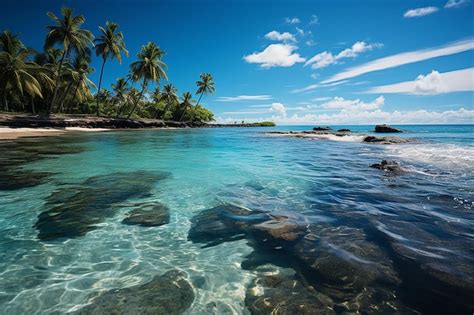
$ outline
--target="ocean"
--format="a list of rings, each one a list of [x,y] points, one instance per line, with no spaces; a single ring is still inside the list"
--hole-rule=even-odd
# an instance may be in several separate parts
[[[321,313],[441,313],[472,314],[474,307],[474,125],[398,125],[404,132],[395,136],[417,139],[414,143],[385,145],[362,143],[363,134],[371,134],[373,126],[331,126],[352,129],[353,135],[346,137],[327,136],[310,139],[268,135],[268,131],[310,130],[312,126],[280,126],[268,128],[224,128],[116,131],[97,133],[74,133],[56,137],[28,138],[0,142],[0,314],[59,314],[78,311],[94,302],[98,296],[112,290],[141,285],[170,270],[178,269],[192,288],[194,300],[182,310],[187,314],[267,314],[273,309],[275,314],[305,313],[300,307],[306,303],[315,311],[315,300]],[[289,239],[262,237],[252,225],[263,216],[290,218],[297,234]],[[169,210],[169,222],[159,226],[130,225],[122,222],[133,209],[159,204]],[[247,221],[241,215],[215,216],[216,221],[207,223],[196,219],[204,210],[230,206],[246,209],[251,215]],[[368,167],[385,159],[397,161],[404,171],[396,174]],[[199,224],[208,224],[210,229],[200,229]],[[189,233],[199,228],[201,234]]]

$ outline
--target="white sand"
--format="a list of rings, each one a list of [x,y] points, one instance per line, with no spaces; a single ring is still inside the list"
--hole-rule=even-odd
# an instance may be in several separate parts
[[[64,134],[70,132],[96,132],[107,131],[110,129],[96,128],[68,127],[64,129],[48,128],[20,128],[0,127],[0,140],[11,140],[23,137],[31,137],[54,136]]]

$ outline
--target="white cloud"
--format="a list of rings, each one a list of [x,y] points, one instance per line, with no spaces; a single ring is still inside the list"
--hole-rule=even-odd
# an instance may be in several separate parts
[[[296,42],[296,39],[294,35],[288,32],[281,33],[277,31],[273,30],[265,35],[264,37],[267,39],[277,41],[282,41],[287,42],[289,41]]]
[[[291,17],[286,17],[285,19],[285,23],[290,24],[296,24],[300,23],[300,19],[297,17],[289,18]]]
[[[278,124],[303,125],[328,124],[329,125],[352,124],[378,124],[382,123],[393,124],[444,124],[448,123],[453,124],[470,124],[474,119],[474,110],[462,108],[457,110],[441,111],[415,110],[411,111],[394,111],[388,112],[380,109],[372,111],[342,111],[332,114],[315,114],[311,113],[303,114],[294,114],[286,117],[278,115],[268,116],[263,116],[250,118],[241,116],[229,117],[223,117],[221,116],[216,118],[217,122],[231,122],[244,120],[250,122],[269,120],[273,121]],[[242,112],[235,115],[244,115]]]
[[[272,44],[268,46],[261,52],[255,52],[249,55],[243,57],[247,63],[253,63],[260,64],[260,67],[264,68],[279,67],[288,67],[292,66],[297,63],[304,62],[306,58],[302,58],[298,53],[293,53],[298,47],[293,45],[287,44]]]
[[[311,17],[311,19],[309,23],[309,25],[319,24],[319,20],[318,16],[313,14]]]
[[[445,4],[444,8],[458,8],[466,5],[471,1],[469,0],[447,0],[449,1]]]
[[[433,58],[455,54],[474,49],[474,39],[469,39],[451,43],[443,46],[397,54],[379,59],[351,68],[345,70],[337,74],[322,82],[323,83],[328,83],[351,78],[367,73],[386,69],[417,62]]]
[[[321,105],[321,107],[327,109],[340,109],[343,111],[363,111],[380,109],[384,104],[385,100],[383,96],[378,96],[374,101],[366,103],[359,99],[353,100],[347,100],[341,97],[335,97],[331,100]]]
[[[333,87],[335,86],[344,84],[348,82],[348,80],[341,80],[343,81],[339,81],[325,84],[320,83],[312,84],[303,88],[300,88],[292,90],[291,93],[297,93],[308,92],[319,88],[326,87]]]
[[[308,39],[310,40],[305,41],[305,44],[308,46],[312,46],[316,45],[316,42],[312,39]]]
[[[405,12],[403,16],[406,18],[420,17],[435,13],[436,12],[439,10],[438,8],[433,6],[428,6],[430,7],[425,7],[421,8],[411,9]]]
[[[285,106],[281,103],[272,103],[271,108],[270,106],[270,111],[278,114],[283,117],[286,117],[286,110]]]
[[[432,72],[426,75],[420,75],[413,81],[407,81],[389,85],[375,87],[369,90],[368,93],[399,93],[421,95],[433,95],[445,93],[465,91],[474,91],[474,68],[464,69],[442,73],[433,70]]]
[[[306,61],[305,66],[311,65],[312,69],[316,69],[323,68],[335,63],[339,60],[345,58],[354,58],[363,52],[370,51],[376,48],[379,48],[383,46],[381,43],[368,44],[362,41],[358,41],[349,48],[345,49],[339,53],[335,56],[330,52],[325,51],[314,56],[310,59]]]
[[[238,96],[225,96],[219,97],[218,96],[217,101],[223,102],[240,101],[253,101],[268,100],[273,98],[269,95],[240,95]]]

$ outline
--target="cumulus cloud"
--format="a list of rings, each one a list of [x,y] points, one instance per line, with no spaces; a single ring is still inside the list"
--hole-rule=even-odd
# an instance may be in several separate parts
[[[411,9],[405,12],[403,16],[406,18],[420,17],[435,13],[436,12],[439,10],[437,7],[431,6],[426,7],[413,9]]]
[[[279,67],[289,67],[295,65],[293,64],[304,62],[306,58],[302,58],[299,54],[294,52],[298,47],[293,45],[287,44],[272,44],[268,46],[261,52],[255,52],[249,55],[243,57],[247,63],[251,63],[260,64],[260,67],[264,68]]]
[[[457,8],[462,7],[468,4],[469,4],[470,0],[447,0],[449,1],[445,4],[444,8]]]
[[[292,42],[296,42],[296,39],[294,35],[288,32],[281,33],[277,31],[273,30],[265,35],[264,37],[267,39],[277,41],[282,41],[286,42],[290,41]]]
[[[308,125],[323,124],[333,125],[348,124],[378,124],[382,123],[393,124],[447,124],[445,123],[470,124],[474,119],[474,110],[462,108],[457,110],[441,111],[415,110],[417,111],[384,111],[380,109],[371,111],[342,111],[332,114],[320,114],[312,113],[287,115],[286,117],[279,115],[254,117],[250,118],[241,116],[227,117],[220,116],[216,118],[217,122],[231,122],[244,120],[250,122],[269,120],[273,121],[278,124]],[[244,115],[241,113],[236,113],[236,115]]]
[[[431,73],[424,75],[420,74],[415,80],[402,82],[394,84],[375,87],[367,91],[367,93],[397,93],[421,95],[433,95],[445,93],[468,91],[474,91],[474,68],[467,68],[465,69],[442,73],[433,70]]]
[[[270,95],[240,95],[238,96],[225,96],[219,97],[218,96],[217,101],[223,102],[240,101],[253,101],[268,100],[272,98]]]
[[[290,24],[298,24],[300,23],[300,19],[297,17],[289,18],[291,17],[286,17],[285,19],[285,23]]]
[[[346,58],[354,58],[363,52],[370,51],[376,48],[379,48],[383,46],[381,43],[368,44],[363,41],[358,41],[349,48],[345,49],[334,56],[331,52],[325,51],[314,56],[305,62],[305,66],[310,65],[312,69],[318,69],[323,68],[335,63],[339,60]]]
[[[474,39],[468,39],[466,40],[458,41],[443,46],[425,49],[402,53],[374,60],[356,67],[350,68],[338,73],[326,80],[322,81],[322,83],[329,83],[341,80],[344,80],[368,73],[387,69],[438,57],[455,54],[474,49]]]
[[[371,102],[365,103],[359,99],[353,100],[347,100],[341,97],[335,97],[331,100],[321,105],[322,108],[331,109],[340,109],[343,111],[358,111],[365,110],[363,111],[380,109],[384,104],[385,100],[383,96],[380,96]]]
[[[281,103],[272,103],[270,109],[271,112],[274,112],[278,114],[283,117],[286,117],[286,110],[285,106]]]

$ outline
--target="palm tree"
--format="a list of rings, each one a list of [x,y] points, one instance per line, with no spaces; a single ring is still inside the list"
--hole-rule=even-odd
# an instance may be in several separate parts
[[[199,105],[201,99],[204,93],[205,94],[210,94],[214,93],[215,89],[213,78],[211,74],[209,73],[202,73],[200,76],[200,81],[199,79],[196,83],[198,87],[196,94],[200,94],[200,96],[198,100],[197,105]]]
[[[164,100],[166,105],[164,112],[165,114],[169,110],[170,106],[178,102],[177,90],[176,89],[172,84],[166,84],[163,89],[160,100]]]
[[[128,84],[128,80],[124,78],[118,78],[115,84],[112,84],[112,88],[115,94],[114,101],[114,105],[117,104],[118,106],[116,115],[118,118],[122,110],[127,99]],[[122,107],[121,105],[122,102]]]
[[[91,32],[87,30],[81,29],[81,25],[86,21],[83,15],[74,16],[72,8],[63,7],[61,10],[63,17],[59,18],[51,12],[47,13],[48,17],[56,24],[52,26],[48,26],[48,32],[44,46],[45,50],[59,43],[63,48],[63,53],[60,59],[57,71],[55,75],[55,85],[53,95],[49,109],[49,113],[52,111],[57,100],[61,72],[63,64],[70,52],[74,50],[80,54],[86,54],[89,45],[93,46],[93,36]]]
[[[180,108],[181,106],[183,112],[182,113],[180,120],[181,122],[188,108],[192,106],[192,94],[189,92],[185,92],[182,97],[182,101],[180,105]]]
[[[157,86],[154,90],[151,95],[151,99],[152,99],[154,103],[158,103],[161,99],[161,96],[162,94],[159,86]]]
[[[130,66],[134,81],[142,80],[142,87],[140,93],[136,99],[133,107],[127,118],[130,118],[134,111],[137,105],[140,101],[147,86],[148,81],[157,82],[162,78],[168,80],[164,69],[166,65],[161,59],[165,53],[154,43],[150,41],[147,45],[143,46],[140,52],[137,56],[139,60],[134,62]]]
[[[87,76],[96,70],[90,66],[90,59],[86,56],[78,55],[75,59],[71,67],[72,76],[70,84],[66,90],[64,97],[62,100],[63,103],[69,93],[68,93],[73,84],[75,85],[74,88],[72,95],[71,93],[70,106],[74,105],[76,98],[81,102],[88,98],[92,97],[91,89],[95,89],[96,87],[94,83]]]
[[[44,68],[29,60],[29,58],[35,51],[24,47],[23,43],[19,40],[17,36],[5,30],[0,36],[0,93],[3,97],[4,106],[8,111],[8,95],[13,94],[23,97],[26,93],[29,96],[32,103],[32,111],[35,112],[33,100],[36,96],[42,98],[42,82],[45,87],[51,86],[52,82],[48,74],[48,69]]]
[[[103,61],[102,64],[99,81],[97,97],[97,116],[99,116],[99,98],[98,96],[100,92],[103,73],[105,64],[107,59],[112,59],[116,58],[120,64],[122,59],[121,57],[122,51],[128,58],[128,51],[123,40],[123,36],[122,32],[118,32],[119,25],[115,23],[106,21],[106,28],[99,26],[101,32],[101,36],[94,40],[95,44],[96,55],[101,56]]]

